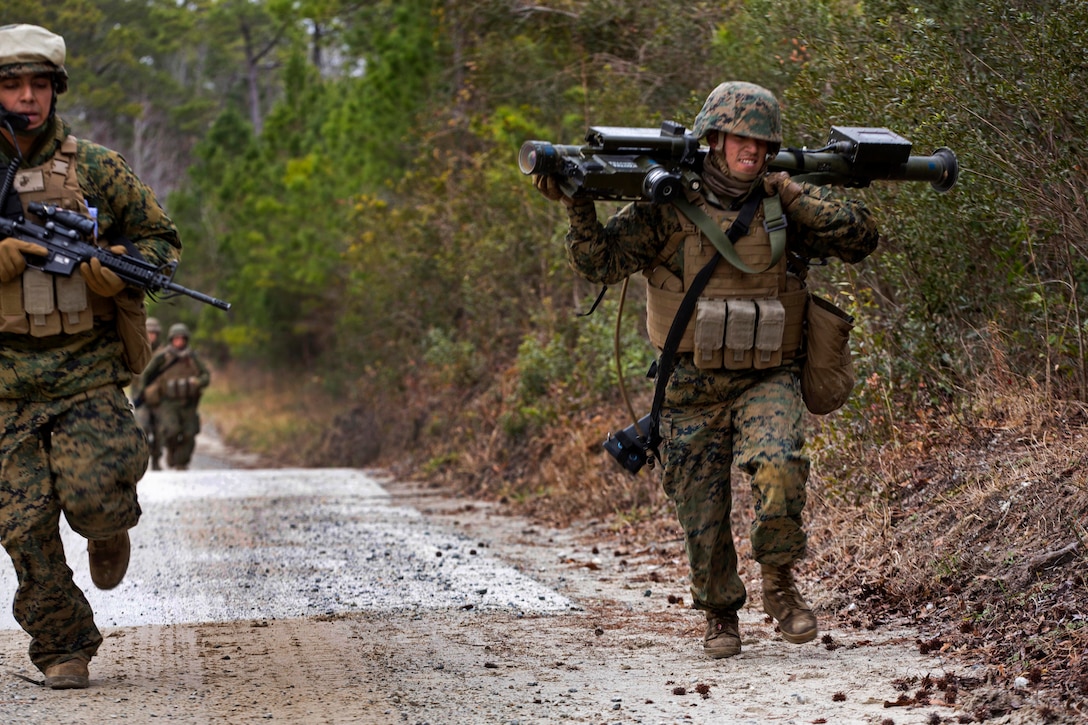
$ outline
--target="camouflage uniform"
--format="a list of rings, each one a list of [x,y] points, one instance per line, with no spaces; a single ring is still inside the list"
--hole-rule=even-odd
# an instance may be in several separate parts
[[[162,456],[162,444],[156,433],[156,423],[154,407],[143,400],[143,392],[142,377],[138,375],[134,378],[129,390],[131,399],[136,402],[135,411],[136,419],[148,441],[150,451],[152,470],[160,470],[160,463]],[[149,339],[153,333],[156,338],[151,341],[153,354],[158,352],[164,348],[162,331],[160,323],[154,318],[148,318],[147,327]]]
[[[88,539],[104,540],[135,527],[140,515],[135,486],[147,467],[148,449],[122,388],[131,380],[120,335],[112,321],[96,319],[93,327],[83,332],[40,337],[0,331],[0,421],[4,427],[0,445],[0,540],[12,559],[19,583],[13,609],[16,620],[31,635],[30,658],[40,670],[79,658],[90,660],[102,641],[86,598],[74,582],[65,558],[58,527],[62,512],[73,530]],[[89,206],[97,209],[100,237],[124,236],[133,241],[145,258],[162,265],[176,258],[180,247],[176,229],[157,202],[152,191],[139,180],[118,153],[79,138],[76,156],[78,185]],[[51,114],[24,158],[20,168],[39,166],[52,159],[70,132],[68,124]],[[0,162],[7,166],[17,150],[0,136]],[[32,65],[0,67],[5,77],[27,69],[38,73],[44,68]],[[126,288],[117,297],[128,296],[131,304],[142,305],[143,293]],[[68,80],[61,66],[54,89],[61,93]]]
[[[188,467],[195,447],[195,437],[200,433],[200,421],[198,407],[200,396],[210,383],[210,371],[189,344],[189,331],[184,325],[173,325],[166,344],[151,360],[140,377],[140,386],[145,390],[156,384],[161,391],[170,388],[183,390],[177,396],[161,392],[161,400],[152,407],[155,420],[155,437],[165,449],[168,467],[184,470]],[[173,345],[174,337],[182,337],[185,341],[184,347],[178,348]],[[174,380],[192,381],[184,386],[170,385]]]
[[[694,607],[712,612],[734,613],[745,604],[746,591],[737,571],[737,559],[730,522],[732,500],[730,470],[734,464],[751,476],[755,515],[750,534],[755,559],[765,565],[787,567],[805,555],[807,541],[802,520],[810,461],[803,452],[802,402],[797,361],[766,369],[733,370],[697,368],[689,351],[677,354],[677,363],[667,384],[661,423],[664,465],[663,484],[685,533]],[[682,217],[674,206],[643,202],[629,204],[601,226],[593,203],[576,199],[568,207],[570,227],[567,237],[568,264],[588,281],[611,285],[658,262],[668,240],[682,230]],[[858,262],[875,248],[879,236],[867,210],[859,203],[844,198],[827,187],[799,183],[800,195],[787,204],[788,249],[806,258],[836,256],[848,262]],[[682,280],[684,255],[675,253],[663,264]],[[716,122],[705,110],[696,124],[696,135],[703,136]],[[744,198],[721,199],[708,198],[712,206],[739,209]],[[709,110],[743,119],[744,104],[736,110],[714,108]],[[771,153],[778,151],[775,139],[767,136]],[[730,132],[745,135],[742,125]]]

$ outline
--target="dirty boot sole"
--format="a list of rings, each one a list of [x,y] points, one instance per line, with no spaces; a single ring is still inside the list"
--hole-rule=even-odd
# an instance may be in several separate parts
[[[123,580],[129,564],[131,547],[129,533],[125,531],[107,540],[88,540],[88,548],[89,568],[92,581],[97,588],[103,590],[113,589]]]

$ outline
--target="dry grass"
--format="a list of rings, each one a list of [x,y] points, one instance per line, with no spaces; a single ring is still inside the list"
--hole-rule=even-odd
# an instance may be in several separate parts
[[[847,452],[849,479],[833,483],[816,475],[810,513],[815,549],[806,569],[834,586],[835,600],[823,603],[848,626],[875,627],[891,619],[905,619],[934,633],[932,639],[919,645],[921,649],[939,649],[968,663],[987,663],[986,678],[1005,687],[1018,675],[1030,682],[1029,696],[1054,718],[1062,713],[1075,718],[1088,712],[1088,532],[1088,416],[1081,405],[1059,410],[1032,385],[1010,386],[987,385],[976,397],[975,426],[964,426],[935,411],[922,423],[900,430],[898,443]],[[986,718],[1020,705],[1019,701],[986,704]]]

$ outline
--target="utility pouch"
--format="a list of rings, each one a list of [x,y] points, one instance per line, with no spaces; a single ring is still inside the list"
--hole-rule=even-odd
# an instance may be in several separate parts
[[[164,398],[172,400],[177,400],[190,401],[199,399],[201,392],[199,381],[196,377],[181,377],[177,378],[172,378],[166,381],[162,393]]]
[[[35,337],[45,337],[59,334],[62,330],[60,314],[56,309],[54,293],[54,284],[52,275],[29,267],[22,274],[23,285],[24,307],[29,320],[30,334]]]
[[[23,306],[23,290],[21,277],[16,277],[10,281],[0,284],[0,332],[25,334],[29,332],[29,324]]]
[[[711,369],[721,368],[723,364],[723,348],[726,330],[727,304],[725,300],[702,299],[697,301],[695,316],[694,345],[694,363],[698,368]]]
[[[152,406],[158,405],[162,400],[162,388],[161,381],[157,380],[143,389],[143,397],[146,404]]]
[[[117,332],[123,344],[125,362],[128,369],[135,374],[141,373],[150,360],[152,352],[146,329],[147,312],[143,292],[126,288],[113,298],[116,305],[116,314],[115,323]],[[151,401],[146,390],[144,396],[153,406],[158,401]]]
[[[197,401],[201,398],[202,392],[199,379],[194,376],[184,379],[185,387],[183,395],[184,399],[193,402]]]
[[[725,336],[725,348],[722,361],[724,369],[749,369],[753,367],[753,350],[757,317],[757,309],[754,300],[728,300]]]
[[[163,397],[169,400],[177,400],[186,398],[187,383],[185,378],[174,378],[164,382]]]
[[[61,313],[62,328],[66,334],[74,334],[88,330],[93,327],[93,317],[89,304],[88,291],[80,272],[76,270],[70,277],[54,276],[56,291],[57,310]]]
[[[810,295],[806,313],[806,356],[801,375],[801,387],[803,399],[809,411],[819,415],[827,414],[841,407],[849,397],[855,383],[853,362],[848,338],[853,327],[853,318],[829,301],[815,295]]]
[[[783,358],[783,342],[785,329],[786,311],[781,301],[777,299],[764,299],[755,301],[757,309],[757,323],[755,332],[753,365],[757,369],[776,367],[782,364]]]

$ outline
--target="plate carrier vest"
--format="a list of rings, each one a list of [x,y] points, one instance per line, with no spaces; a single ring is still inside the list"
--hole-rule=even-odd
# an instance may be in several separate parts
[[[94,317],[109,319],[115,317],[115,306],[111,300],[98,296],[88,289],[78,268],[68,277],[53,275],[28,267],[21,276],[0,285],[0,332],[30,335],[34,337],[79,333],[92,329]],[[27,218],[41,224],[39,219],[26,211],[27,205],[35,201],[55,206],[91,217],[77,179],[76,168],[77,139],[69,134],[53,157],[40,166],[18,170],[12,189],[17,192]]]
[[[770,237],[763,222],[765,214],[761,204],[748,234],[735,242],[734,247],[741,260],[751,268],[764,271],[753,274],[743,272],[724,260],[718,264],[698,300],[693,318],[689,322],[676,351],[693,353],[696,366],[702,368],[722,368],[734,370],[771,368],[792,361],[798,354],[802,346],[804,312],[808,294],[801,279],[788,273],[785,254],[774,266],[768,268],[772,258]],[[668,241],[654,263],[642,272],[647,280],[647,330],[651,341],[660,351],[686,292],[696,275],[716,252],[714,245],[681,210],[675,207],[682,226]],[[724,231],[740,212],[720,210],[709,204],[700,194],[688,194],[688,200],[701,209]],[[665,265],[679,250],[683,255],[684,279],[679,277]]]

